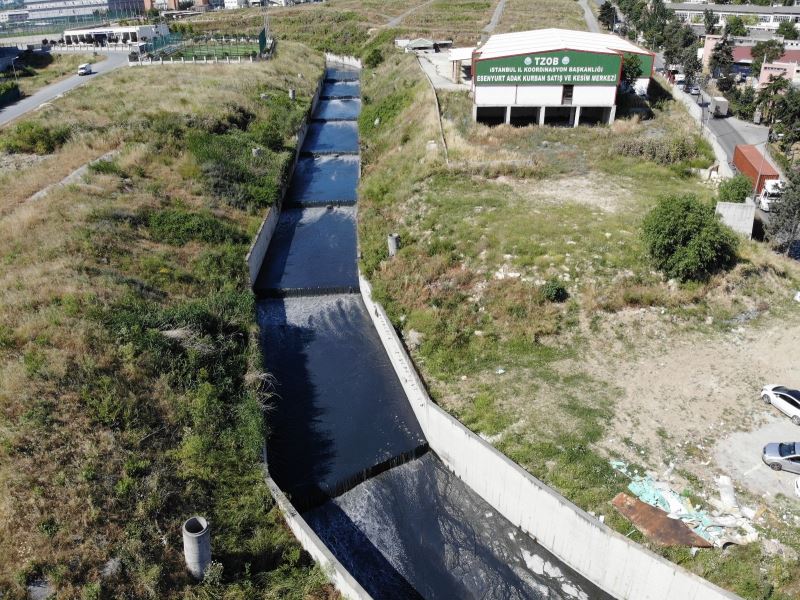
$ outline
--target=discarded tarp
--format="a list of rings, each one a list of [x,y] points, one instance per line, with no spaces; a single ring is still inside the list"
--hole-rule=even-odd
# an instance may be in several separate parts
[[[696,534],[685,524],[681,521],[670,517],[666,512],[621,492],[612,501],[612,505],[638,529],[652,541],[663,546],[685,546],[707,548],[713,547],[712,543]]]
[[[611,467],[632,479],[628,489],[640,500],[667,513],[670,518],[682,521],[698,535],[719,548],[731,543],[746,544],[758,540],[758,534],[749,519],[743,515],[736,502],[732,486],[723,477],[721,481],[721,499],[711,501],[716,509],[713,513],[694,507],[689,499],[683,497],[665,482],[656,480],[649,474],[640,475],[637,471],[630,472],[627,464],[622,461],[610,461]]]

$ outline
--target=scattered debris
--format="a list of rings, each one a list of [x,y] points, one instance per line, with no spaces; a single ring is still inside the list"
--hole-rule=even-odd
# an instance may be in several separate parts
[[[411,329],[406,336],[406,342],[409,350],[414,351],[420,347],[424,339],[424,334],[414,329]]]
[[[714,546],[711,542],[699,536],[687,525],[683,521],[673,518],[666,512],[621,492],[612,501],[612,505],[638,529],[655,543],[664,546],[684,546],[708,548]]]
[[[505,373],[506,372],[505,369],[501,368],[499,368],[495,370],[496,374],[501,375]]]
[[[800,291],[799,291],[795,294],[794,299],[796,302],[800,302]]]
[[[611,467],[632,479],[627,488],[641,501],[666,513],[669,518],[682,521],[699,536],[718,547],[723,547],[729,544],[746,544],[758,540],[758,534],[748,517],[738,505],[730,478],[722,476],[717,480],[720,491],[720,499],[712,498],[708,501],[716,509],[712,512],[694,507],[689,499],[683,497],[665,482],[656,480],[648,474],[640,475],[635,471],[631,473],[626,463],[622,461],[610,461]]]
[[[101,578],[106,579],[114,577],[120,573],[122,564],[120,558],[111,558],[104,564],[101,570]]]
[[[762,543],[764,552],[769,556],[779,556],[788,561],[796,561],[798,558],[798,553],[792,548],[780,542],[776,539],[764,539]]]

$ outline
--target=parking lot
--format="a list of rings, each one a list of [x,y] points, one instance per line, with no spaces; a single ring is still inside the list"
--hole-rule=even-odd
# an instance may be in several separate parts
[[[792,424],[790,420],[774,408],[770,408],[771,414],[766,417],[763,424],[748,431],[732,433],[718,441],[714,449],[714,456],[720,468],[740,484],[759,496],[783,494],[788,497],[794,497],[794,484],[798,476],[784,471],[777,472],[772,470],[761,460],[762,449],[768,442],[787,442],[800,440],[800,428]]]

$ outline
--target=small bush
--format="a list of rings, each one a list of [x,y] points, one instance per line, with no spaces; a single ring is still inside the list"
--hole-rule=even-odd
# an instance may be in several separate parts
[[[98,174],[115,175],[125,179],[128,175],[119,165],[115,160],[99,160],[89,164],[89,171]]]
[[[547,301],[560,303],[565,301],[568,299],[569,295],[565,286],[560,280],[553,278],[545,283],[542,287],[542,294]]]
[[[372,48],[366,55],[364,59],[364,65],[369,68],[374,68],[378,66],[382,63],[384,59],[383,54],[380,49],[376,48]]]
[[[71,134],[69,126],[46,126],[30,121],[26,121],[17,125],[5,138],[2,142],[2,148],[10,153],[45,154],[50,154],[67,142]]]
[[[719,221],[712,206],[701,202],[692,195],[675,197],[665,197],[646,215],[643,225],[643,237],[649,255],[654,265],[668,277],[686,281],[692,280],[701,281],[718,271],[729,268],[735,264],[738,240],[733,232]]]
[[[753,189],[753,185],[749,178],[742,174],[738,174],[732,178],[722,181],[719,186],[718,195],[718,200],[724,202],[743,203]]]
[[[180,246],[192,241],[219,244],[217,243],[241,241],[243,237],[241,233],[231,225],[222,221],[209,212],[195,213],[176,208],[172,208],[151,213],[147,219],[149,232],[154,241],[167,244]]]

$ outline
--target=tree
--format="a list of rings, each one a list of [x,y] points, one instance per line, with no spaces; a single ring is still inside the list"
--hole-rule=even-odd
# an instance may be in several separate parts
[[[747,29],[741,17],[735,16],[731,16],[726,19],[725,34],[731,36],[747,36]]]
[[[606,1],[600,6],[599,10],[598,19],[607,29],[612,30],[616,19],[616,12],[614,7],[610,2]]]
[[[778,99],[790,86],[789,81],[782,76],[770,76],[769,81],[761,89],[758,94],[758,103],[762,108],[762,117],[767,120],[772,120],[774,117],[774,110]]]
[[[797,40],[800,36],[794,24],[790,21],[782,21],[779,25],[776,31],[778,35],[780,35],[789,40]]]
[[[677,21],[670,21],[667,25],[664,32],[665,41],[663,49],[664,59],[667,65],[682,64],[687,54],[687,49],[694,50],[697,41],[697,37],[690,27]]]
[[[793,245],[800,237],[800,171],[794,168],[788,172],[787,184],[779,201],[771,205],[770,219],[767,230],[770,240],[775,247],[789,253]]]
[[[702,281],[719,271],[727,269],[735,264],[738,241],[734,233],[717,218],[713,206],[702,202],[692,195],[664,197],[645,217],[642,232],[644,243],[652,263],[668,277],[684,281]]]
[[[697,73],[701,71],[702,66],[693,49],[691,49],[686,54],[688,55],[683,60],[683,70],[687,83],[694,83]]]
[[[713,34],[715,29],[716,24],[718,19],[714,12],[709,9],[705,9],[703,13],[703,17],[705,29],[706,34]]]
[[[731,72],[733,64],[733,46],[727,32],[717,43],[712,51],[709,63],[710,68],[713,74],[717,76],[728,77]]]
[[[752,193],[753,185],[749,178],[742,174],[737,174],[732,178],[722,181],[719,186],[718,195],[718,200],[722,202],[728,202],[743,203],[747,197]]]
[[[780,40],[774,39],[758,42],[752,47],[751,52],[752,61],[751,68],[751,73],[754,77],[758,77],[761,67],[764,62],[773,62],[780,58],[785,52],[785,46]]]
[[[623,57],[622,65],[621,82],[625,82],[629,86],[633,87],[634,83],[642,76],[641,60],[636,54],[628,54]]]

